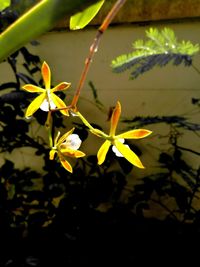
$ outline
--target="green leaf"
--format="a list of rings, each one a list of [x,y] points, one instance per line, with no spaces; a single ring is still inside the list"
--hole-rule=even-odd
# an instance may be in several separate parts
[[[64,18],[67,15],[73,14],[94,3],[99,2],[96,0],[55,0],[46,0],[39,2],[26,12],[17,20],[9,26],[6,30],[1,33],[0,38],[0,62],[23,46],[28,42],[32,40],[51,29],[55,26],[57,22]]]
[[[70,30],[78,30],[84,28],[96,15],[102,6],[105,0],[102,0],[92,5],[87,8],[82,12],[79,12],[74,15],[70,17]]]
[[[1,0],[0,3],[0,11],[1,11],[8,7],[9,5],[10,7],[11,2],[10,4],[10,0]]]

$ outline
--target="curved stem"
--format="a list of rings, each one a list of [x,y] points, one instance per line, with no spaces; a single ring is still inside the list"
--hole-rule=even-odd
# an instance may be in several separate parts
[[[84,124],[86,126],[91,130],[92,130],[96,129],[92,127],[92,126],[85,118],[80,112],[75,112],[75,113],[81,120]]]
[[[93,127],[85,118],[81,113],[77,111],[78,112],[74,112],[74,114],[78,116],[86,127],[88,127],[91,132],[96,135],[97,135],[102,138],[108,139],[109,136],[102,131],[98,129]]]

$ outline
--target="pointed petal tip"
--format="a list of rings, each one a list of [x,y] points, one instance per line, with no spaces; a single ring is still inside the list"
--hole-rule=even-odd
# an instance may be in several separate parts
[[[99,162],[98,160],[98,164],[99,166],[102,165],[103,162]]]
[[[29,116],[25,115],[25,119],[30,120],[32,119],[32,116]]]
[[[97,163],[98,165],[102,165],[104,163],[105,159],[99,158],[97,157],[98,162]]]
[[[153,133],[153,131],[145,129],[142,130],[145,131],[146,131],[147,135],[149,135]]]
[[[153,133],[153,131],[145,129],[143,129],[144,138],[145,137],[146,137]],[[143,137],[143,136],[142,135],[142,137]]]
[[[121,114],[121,104],[119,100],[116,102],[116,104],[115,109],[119,111]]]
[[[85,153],[79,150],[78,151],[76,158],[85,157],[87,155]]]
[[[109,135],[113,136],[114,135],[115,135],[116,130],[119,120],[119,118],[121,114],[121,105],[119,101],[117,101],[115,108],[113,110],[111,117],[111,126]]]
[[[118,140],[115,140],[114,144],[119,152],[123,155],[125,159],[126,159],[133,165],[139,168],[143,169],[145,168],[142,163],[138,156],[127,146],[123,144]]]
[[[59,155],[60,159],[60,161],[62,165],[68,172],[72,173],[73,171],[71,164],[67,161],[68,160],[63,159],[63,157]]]
[[[119,100],[118,100],[116,104],[116,106],[119,106],[117,107],[121,108],[121,104]]]
[[[71,170],[67,169],[68,172],[73,173],[73,169],[69,169]]]
[[[60,110],[61,113],[65,116],[69,116],[69,114],[68,110]]]
[[[41,70],[43,79],[45,84],[45,88],[48,89],[50,89],[51,76],[51,72],[48,64],[44,61],[42,65],[42,66]]]
[[[140,161],[140,164],[134,165],[137,167],[141,169],[145,169],[146,168]]]
[[[46,61],[43,61],[42,67],[43,66],[48,66],[49,68],[49,66]]]
[[[134,129],[136,130],[131,130],[118,135],[117,134],[117,138],[132,139],[139,139],[144,138],[148,136],[152,133],[152,131],[144,129]]]
[[[58,84],[58,85],[51,89],[51,92],[62,91],[66,90],[67,89],[71,86],[71,83],[66,82],[62,82]]]
[[[27,90],[27,88],[30,88],[28,87],[33,85],[31,84],[26,84],[21,87],[21,88],[25,90]]]
[[[25,114],[25,118],[29,120],[31,119],[33,114],[34,114],[34,112],[30,112],[27,110]],[[27,113],[27,111],[28,111],[28,112]]]

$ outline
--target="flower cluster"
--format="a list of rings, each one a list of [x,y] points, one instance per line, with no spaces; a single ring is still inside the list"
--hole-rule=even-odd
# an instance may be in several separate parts
[[[111,125],[109,135],[100,130],[92,127],[88,121],[77,111],[72,110],[72,113],[76,112],[75,113],[89,129],[91,133],[105,140],[98,151],[97,156],[99,166],[104,162],[108,151],[111,146],[113,151],[116,155],[120,157],[125,157],[130,163],[139,168],[144,168],[144,167],[138,156],[131,150],[127,144],[124,145],[125,139],[138,139],[146,137],[152,133],[151,131],[144,129],[136,129],[132,130],[116,135],[116,130],[119,120],[121,113],[121,105],[119,101],[118,101],[112,113],[111,118]],[[70,105],[68,108],[65,104],[55,93],[61,91],[66,90],[70,85],[71,83],[63,82],[51,89],[51,72],[48,64],[44,62],[41,70],[44,83],[45,89],[39,87],[34,85],[28,84],[22,87],[27,91],[34,93],[39,93],[40,95],[35,98],[28,107],[26,113],[26,117],[32,116],[39,108],[45,111],[49,112],[56,109],[60,111],[64,115],[69,116]],[[73,134],[74,128],[60,137],[60,131],[54,141],[50,142],[51,146],[49,157],[52,161],[55,157],[56,153],[62,165],[67,171],[72,172],[73,170],[70,164],[67,159],[69,157],[73,158],[77,158],[84,157],[85,153],[78,150],[81,144],[81,140],[77,134]],[[52,140],[52,137],[49,139]]]

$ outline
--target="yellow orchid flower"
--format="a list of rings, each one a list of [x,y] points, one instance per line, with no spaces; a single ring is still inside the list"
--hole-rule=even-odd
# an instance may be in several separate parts
[[[105,161],[106,155],[111,145],[113,145],[113,150],[116,154],[118,156],[122,156],[126,158],[130,163],[139,168],[144,168],[144,167],[138,156],[130,149],[128,145],[122,144],[124,143],[124,139],[138,139],[143,138],[151,134],[153,132],[145,129],[137,129],[128,131],[118,135],[115,135],[116,130],[121,112],[121,105],[119,101],[118,101],[112,113],[111,120],[111,126],[110,130],[109,135],[108,135],[101,131],[97,129],[92,129],[91,132],[96,135],[105,139],[107,140],[102,144],[97,154],[98,162],[99,166],[100,165]]]
[[[73,134],[74,128],[73,128],[62,136],[59,140],[60,132],[59,132],[54,141],[54,145],[50,151],[49,156],[50,160],[53,160],[55,156],[56,152],[62,165],[65,169],[71,173],[73,172],[72,166],[70,164],[67,160],[66,158],[68,157],[72,157],[77,158],[84,157],[85,155],[86,154],[78,150],[82,142],[77,134]]]
[[[42,75],[45,87],[45,89],[39,87],[31,84],[27,84],[22,87],[25,90],[32,93],[40,93],[40,95],[35,98],[27,108],[25,116],[28,117],[32,116],[39,108],[43,110],[44,111],[48,111],[52,109],[59,108],[66,108],[66,107],[65,103],[53,92],[66,90],[70,85],[70,83],[64,82],[61,83],[51,89],[51,72],[49,67],[47,63],[43,62],[41,70]],[[59,111],[64,115],[69,116],[68,109],[64,109]]]

